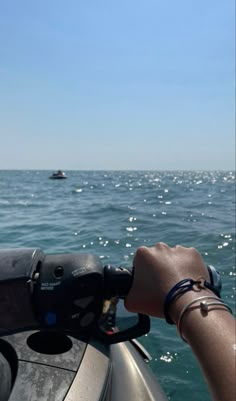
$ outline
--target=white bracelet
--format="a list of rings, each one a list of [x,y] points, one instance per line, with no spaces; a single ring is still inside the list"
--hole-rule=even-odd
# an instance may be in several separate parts
[[[231,314],[233,312],[232,311],[230,307],[226,304],[219,298],[214,297],[216,296],[203,296],[198,298],[197,298],[185,305],[181,311],[179,317],[177,324],[177,329],[181,338],[183,339],[183,341],[187,342],[183,335],[182,336],[181,324],[183,317],[185,313],[191,306],[200,301],[200,304],[195,307],[200,307],[201,312],[207,314],[209,309],[209,306],[215,306],[217,305],[221,307],[225,307]],[[208,303],[205,300],[207,299],[213,299],[216,301]]]

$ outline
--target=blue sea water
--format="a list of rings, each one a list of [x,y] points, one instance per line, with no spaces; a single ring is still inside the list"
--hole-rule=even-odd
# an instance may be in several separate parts
[[[0,171],[0,248],[29,247],[41,247],[45,253],[88,252],[98,255],[104,263],[131,266],[136,248],[141,245],[152,245],[159,241],[165,242],[171,246],[178,244],[197,247],[207,263],[213,264],[222,273],[223,287],[223,298],[235,312],[235,173],[231,171],[91,171],[67,171],[68,180],[49,180],[50,171]],[[150,333],[141,340],[152,356],[151,367],[171,401],[206,401],[211,400],[198,366],[187,345],[178,338],[175,328],[158,319],[152,319],[152,327]]]

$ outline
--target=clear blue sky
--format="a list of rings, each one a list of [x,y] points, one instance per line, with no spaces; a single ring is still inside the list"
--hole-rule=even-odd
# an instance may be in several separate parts
[[[0,6],[0,169],[115,169],[235,169],[235,56],[234,52],[235,28],[234,0],[160,0],[39,0],[2,0]]]

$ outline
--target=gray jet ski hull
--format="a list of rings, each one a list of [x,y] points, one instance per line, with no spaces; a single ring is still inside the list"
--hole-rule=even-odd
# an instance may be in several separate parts
[[[47,345],[47,333],[24,332],[1,338],[0,346],[0,356],[5,356],[5,365],[0,357],[1,372],[5,372],[1,388],[0,401],[93,401],[167,401],[167,399],[145,360],[148,355],[136,340],[107,346],[97,341],[84,341],[68,336],[63,335],[56,336],[54,341],[51,333]],[[8,388],[11,382],[11,389]],[[52,346],[50,351],[50,343]]]

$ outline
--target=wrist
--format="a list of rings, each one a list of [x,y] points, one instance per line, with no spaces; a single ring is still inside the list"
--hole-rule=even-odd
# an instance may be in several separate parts
[[[231,309],[222,299],[218,297],[213,293],[211,293],[210,296],[208,290],[204,292],[209,294],[203,295],[203,290],[201,295],[197,297],[193,296],[193,294],[189,294],[188,301],[185,297],[185,305],[180,309],[183,302],[179,302],[178,308],[175,308],[175,312],[178,311],[178,316],[172,312],[172,317],[177,326],[177,330],[179,334],[183,341],[188,342],[188,338],[191,331],[199,329],[199,327],[204,328],[212,323],[212,319],[218,318],[228,312],[232,313]],[[210,314],[208,317],[208,312]],[[190,337],[191,340],[191,334]]]

